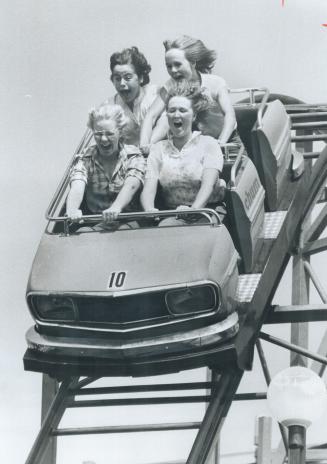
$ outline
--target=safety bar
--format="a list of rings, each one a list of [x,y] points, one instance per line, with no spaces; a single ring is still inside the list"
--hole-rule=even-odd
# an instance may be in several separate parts
[[[71,161],[63,176],[46,212],[46,220],[52,220],[53,214],[61,200],[68,183],[68,175],[74,160],[77,154],[81,152],[88,146],[93,135],[91,130],[87,129],[82,138],[75,151]]]
[[[249,95],[249,103],[236,103],[235,106],[240,106],[249,105],[254,106],[258,103],[256,103],[255,94],[256,92],[263,93],[264,93],[264,98],[265,98],[267,94],[267,100],[270,94],[268,88],[264,87],[260,88],[255,87],[251,87],[249,88],[245,88],[229,89],[230,94],[248,93]]]
[[[185,216],[197,214],[204,216],[209,221],[210,225],[214,226],[222,224],[219,214],[215,210],[208,208],[201,208],[199,209],[173,210],[165,210],[149,212],[144,211],[142,212],[121,213],[117,216],[117,220],[134,220],[148,218],[157,218],[175,216]],[[64,229],[65,235],[69,235],[69,226],[74,222],[66,216],[59,216],[57,217],[50,217],[48,221],[64,222]],[[95,215],[82,215],[76,223],[82,224],[85,222],[98,222],[103,221],[103,217],[100,213]]]
[[[230,182],[230,186],[231,188],[235,188],[236,184],[236,179],[237,171],[239,168],[242,161],[244,151],[244,147],[241,147],[241,148],[233,165],[231,169]]]

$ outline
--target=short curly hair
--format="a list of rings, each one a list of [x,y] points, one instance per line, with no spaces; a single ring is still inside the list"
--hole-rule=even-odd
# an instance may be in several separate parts
[[[184,51],[186,57],[189,62],[194,63],[196,70],[200,72],[205,74],[210,73],[213,67],[216,60],[216,52],[207,48],[201,40],[197,39],[191,37],[186,35],[182,35],[173,40],[167,40],[163,42],[166,51],[176,48]]]
[[[141,82],[141,86],[147,85],[150,81],[149,73],[150,75],[151,68],[144,55],[139,51],[137,47],[133,46],[130,48],[123,49],[121,52],[116,52],[111,55],[110,60],[110,67],[111,73],[113,73],[114,67],[118,65],[130,64],[134,66],[135,71]]]
[[[123,134],[123,130],[126,124],[126,119],[122,108],[118,105],[112,105],[105,103],[98,107],[90,110],[89,115],[87,126],[94,132],[94,127],[97,122],[104,120],[113,120],[115,123],[121,137]]]
[[[208,109],[212,107],[212,103],[210,99],[206,93],[205,89],[195,85],[190,84],[187,80],[183,80],[173,84],[169,90],[165,102],[167,111],[169,102],[173,97],[179,96],[187,98],[191,103],[194,114],[196,115],[200,112]]]

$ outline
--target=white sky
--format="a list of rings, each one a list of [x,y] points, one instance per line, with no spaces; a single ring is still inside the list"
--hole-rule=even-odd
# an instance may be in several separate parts
[[[223,76],[232,88],[250,86],[268,86],[271,91],[288,94],[310,102],[327,101],[327,29],[321,25],[327,22],[327,4],[325,0],[286,0],[283,9],[279,0],[38,0],[1,0],[0,39],[1,60],[0,97],[2,155],[0,161],[1,191],[3,224],[1,230],[1,325],[0,389],[1,399],[0,432],[0,455],[12,464],[22,464],[39,429],[41,375],[23,372],[22,358],[25,348],[24,333],[32,323],[24,299],[27,277],[42,230],[45,226],[44,213],[57,184],[83,132],[88,109],[102,101],[114,91],[109,80],[108,61],[110,53],[135,44],[144,52],[153,68],[152,82],[162,83],[168,78],[164,67],[162,40],[184,33],[200,38],[210,47],[218,50],[218,59],[215,71]],[[193,432],[150,435],[148,439],[138,436],[65,438],[60,441],[58,464],[80,464],[87,459],[102,464],[142,463],[186,458]],[[267,413],[265,402],[234,404],[224,427],[222,437],[222,453],[229,453],[253,449],[254,416]],[[128,423],[129,419],[154,422],[164,415],[172,420],[197,420],[201,407],[191,406],[178,411],[172,406],[156,413],[157,417],[144,418],[149,408],[131,412],[95,411],[96,416],[122,423]],[[241,387],[242,391],[264,390],[264,381],[256,362],[254,371],[246,374]],[[273,373],[286,366],[287,358],[284,351],[277,348],[268,352]],[[326,324],[314,324],[310,344],[315,348]],[[178,381],[205,379],[205,371],[185,372]],[[309,441],[317,441],[321,427],[321,422],[309,432]],[[279,294],[285,302],[289,301],[289,278]],[[95,415],[88,409],[81,423],[91,423]],[[275,328],[281,337],[288,337],[289,327]],[[80,416],[71,419],[81,426]],[[323,258],[318,257],[319,265],[323,268]],[[161,444],[162,456],[156,452]],[[226,462],[237,463],[235,457]],[[279,438],[274,431],[275,444]]]

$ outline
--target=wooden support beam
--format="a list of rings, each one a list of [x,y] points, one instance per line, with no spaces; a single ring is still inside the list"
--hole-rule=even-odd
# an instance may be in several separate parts
[[[307,242],[303,249],[303,254],[306,256],[310,256],[327,250],[327,238],[321,238],[323,239],[319,239],[312,242]]]
[[[301,254],[293,256],[292,294],[292,305],[306,305],[309,301],[309,277],[305,271],[303,258]],[[308,347],[308,323],[293,323],[291,326],[291,342],[292,344],[306,348]],[[291,352],[290,363],[292,365],[300,365],[306,367],[308,362],[307,358],[302,356],[298,353]]]
[[[220,378],[217,388],[213,392],[211,401],[204,416],[201,427],[193,444],[191,451],[187,460],[187,464],[206,464],[215,445],[219,436],[219,432],[230,406],[242,376],[243,372],[239,370],[224,371],[226,372]]]
[[[66,436],[83,435],[106,434],[136,433],[141,432],[171,431],[184,430],[190,430],[199,429],[201,425],[201,422],[189,422],[185,423],[177,423],[155,424],[138,424],[131,426],[121,425],[123,426],[114,426],[92,427],[65,428],[53,430],[52,434],[54,436]]]
[[[310,242],[318,239],[323,231],[327,225],[327,204],[326,204],[312,223],[307,229],[305,232],[305,240],[306,242]],[[323,191],[324,195],[325,193],[326,187]]]
[[[42,426],[27,459],[25,464],[41,464],[43,457],[49,442],[49,438],[51,437],[51,433],[58,425],[66,408],[66,404],[68,392],[71,385],[76,383],[77,379],[75,377],[62,382],[42,424]]]
[[[42,374],[42,389],[41,412],[41,427],[45,419],[53,401],[58,391],[59,386],[57,381],[45,374]],[[49,443],[39,464],[56,464],[57,448],[57,441],[56,437],[51,437],[53,438],[49,438]]]
[[[215,383],[210,381],[206,382],[200,382],[180,383],[158,384],[139,385],[123,386],[106,387],[84,388],[81,389],[79,388],[72,390],[72,393],[77,396],[91,395],[112,394],[138,393],[143,392],[159,392],[170,391],[191,390],[195,390],[206,389],[210,390],[215,387]]]
[[[272,306],[270,308],[267,319],[265,320],[265,324],[294,323],[306,322],[323,321],[327,321],[327,304],[322,304],[320,305],[316,304],[306,305]]]
[[[312,359],[320,362],[327,365],[327,357],[323,356],[320,355],[310,351],[297,345],[291,344],[285,341],[278,338],[262,332],[260,332],[259,337],[260,338],[278,346],[285,348],[293,352],[301,355],[307,358],[311,358]]]
[[[256,457],[256,464],[271,464],[271,454],[272,448],[271,450],[272,432],[272,421],[271,417],[259,417],[257,426],[258,428],[257,444]]]

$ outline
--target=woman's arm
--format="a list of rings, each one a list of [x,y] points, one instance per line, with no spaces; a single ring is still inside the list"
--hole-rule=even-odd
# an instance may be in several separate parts
[[[146,151],[151,140],[152,131],[155,124],[157,120],[164,110],[165,105],[164,102],[160,96],[157,97],[152,104],[147,113],[141,127],[140,140],[140,145],[142,152]]]
[[[66,214],[71,220],[76,221],[82,216],[82,212],[79,208],[82,202],[85,190],[86,185],[83,180],[76,179],[71,182],[71,185],[66,202]]]
[[[226,86],[222,86],[219,90],[218,95],[218,100],[221,108],[224,114],[224,121],[223,128],[219,136],[218,140],[222,143],[227,143],[236,126],[236,118],[234,109]]]
[[[150,142],[152,144],[167,138],[168,130],[169,130],[169,126],[167,117],[166,112],[163,112],[157,121],[153,129]]]
[[[156,209],[154,206],[154,202],[157,190],[158,180],[157,178],[146,178],[145,181],[144,187],[140,197],[141,203],[142,206],[145,211],[150,211]]]
[[[219,170],[212,168],[205,168],[203,172],[202,180],[200,189],[192,205],[192,208],[197,209],[205,207],[212,193],[219,176]]]
[[[105,222],[111,222],[117,219],[118,216],[121,212],[131,201],[133,197],[141,185],[141,181],[137,178],[133,176],[128,176],[125,181],[121,189],[112,205],[108,208],[102,212],[103,218]]]

